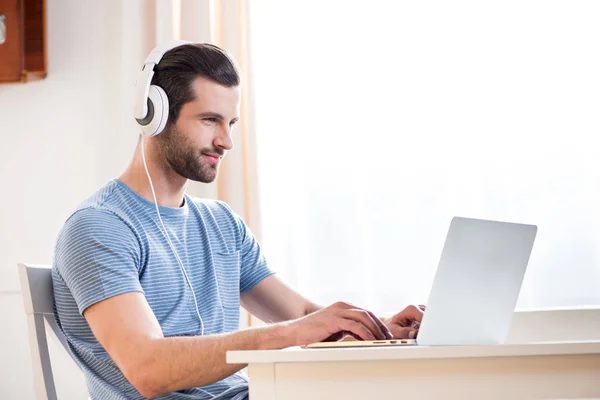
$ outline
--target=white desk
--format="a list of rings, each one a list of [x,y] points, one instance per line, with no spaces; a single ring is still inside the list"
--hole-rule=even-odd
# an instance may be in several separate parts
[[[248,364],[251,400],[391,399],[525,399],[538,398],[551,399],[600,398],[600,341],[584,342],[556,342],[491,346],[439,347],[402,347],[335,349],[307,349],[295,348],[267,351],[230,351],[227,355],[227,363]]]

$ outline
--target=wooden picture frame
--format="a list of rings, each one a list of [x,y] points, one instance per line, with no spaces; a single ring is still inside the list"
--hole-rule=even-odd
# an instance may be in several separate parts
[[[47,75],[47,65],[46,0],[0,0],[0,82],[24,82],[31,80],[44,79]]]

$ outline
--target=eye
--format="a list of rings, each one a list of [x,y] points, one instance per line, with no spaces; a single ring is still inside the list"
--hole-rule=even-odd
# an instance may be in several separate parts
[[[208,117],[210,118],[205,118],[202,120],[207,121],[213,123],[217,123],[218,121],[218,119],[213,117]]]

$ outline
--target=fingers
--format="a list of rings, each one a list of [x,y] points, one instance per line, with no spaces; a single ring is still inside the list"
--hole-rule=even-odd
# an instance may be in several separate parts
[[[360,338],[362,340],[375,340],[376,338],[366,326],[361,323],[355,321],[350,319],[340,318],[338,322],[340,330],[348,331],[352,336]]]
[[[411,305],[392,317],[390,327],[397,325],[401,327],[410,327],[418,329],[422,320],[424,311],[419,307]]]
[[[369,311],[367,311],[368,313],[371,317],[377,324],[385,335],[385,339],[390,339],[394,337],[391,333],[391,332],[384,322],[373,313]]]
[[[339,341],[345,337],[346,335],[350,335],[351,334],[345,331],[340,331],[331,335],[327,338],[322,341],[327,342],[335,342]]]
[[[414,317],[413,320],[416,321],[421,322],[425,308],[425,306],[420,304],[417,308],[413,305],[410,306],[406,307],[405,311],[406,310]]]
[[[342,341],[349,340],[362,340],[358,336],[350,332],[348,332],[346,336],[342,339],[341,339]]]
[[[413,305],[409,305],[402,311],[397,315],[403,320],[413,322],[411,321],[416,321],[420,323],[422,321],[424,309],[422,309],[420,305],[419,307]]]
[[[371,312],[347,303],[339,302],[334,306],[347,310],[341,314],[341,315],[361,323],[370,329],[377,339],[391,339],[393,336],[387,326],[376,316]]]
[[[393,325],[391,328],[393,335],[395,339],[414,339],[417,337],[418,333],[418,329],[417,329],[410,327],[402,327],[397,325]]]
[[[323,341],[326,342],[349,341],[358,341],[363,340],[358,336],[356,335],[351,332],[345,331],[341,331],[337,333],[332,335]]]
[[[358,310],[351,309],[347,310],[343,310],[338,314],[343,318],[355,321],[360,323],[368,329],[373,334],[374,338],[379,340],[388,338],[388,336],[383,332],[381,328],[373,319],[369,313],[363,310]]]

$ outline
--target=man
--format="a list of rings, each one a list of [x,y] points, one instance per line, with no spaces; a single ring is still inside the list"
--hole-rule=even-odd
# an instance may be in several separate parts
[[[189,179],[207,183],[216,179],[220,161],[233,146],[231,131],[239,118],[240,96],[240,78],[235,63],[223,50],[209,44],[184,44],[167,51],[154,68],[152,84],[164,89],[169,101],[167,122],[161,134],[140,139],[130,164],[121,176],[108,182],[75,210],[59,234],[56,247],[53,276],[58,322],[67,338],[72,354],[84,372],[91,399],[136,399],[155,397],[162,399],[248,399],[248,384],[241,365],[227,365],[225,358],[227,350],[276,349],[351,336],[359,340],[416,337],[411,322],[421,320],[422,311],[413,305],[384,322],[369,312],[342,302],[324,308],[306,299],[285,284],[269,270],[259,245],[243,221],[223,202],[192,198],[184,192]],[[238,330],[239,305],[269,324],[265,327]]]

